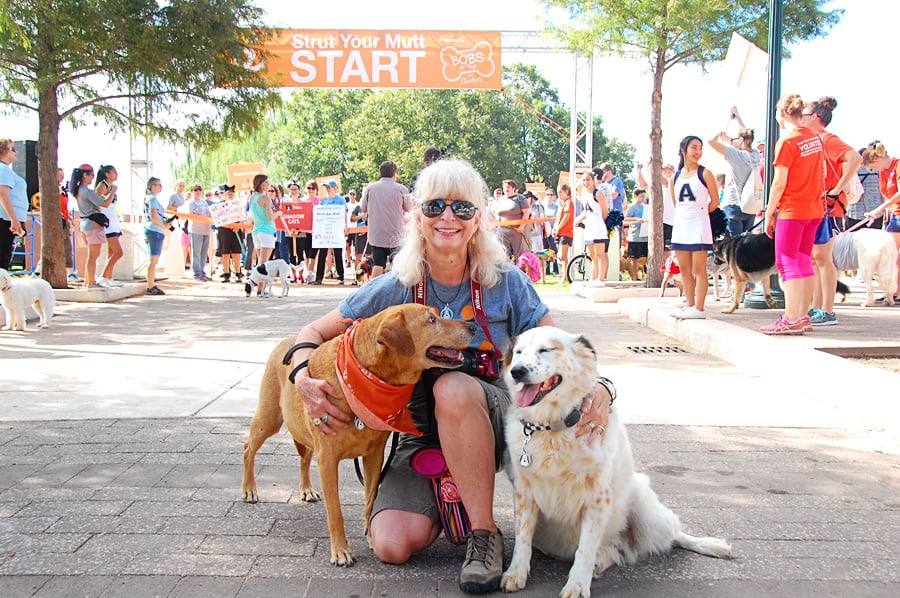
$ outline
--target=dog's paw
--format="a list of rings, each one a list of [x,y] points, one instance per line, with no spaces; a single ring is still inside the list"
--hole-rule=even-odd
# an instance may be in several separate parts
[[[331,557],[330,561],[332,565],[343,567],[350,567],[354,565],[356,561],[348,547],[338,548],[333,547],[331,553]]]
[[[515,592],[524,589],[526,585],[526,575],[513,574],[509,569],[502,577],[500,587],[503,592]]]
[[[259,497],[256,488],[248,488],[243,490],[243,501],[249,503],[254,504],[259,502]]]
[[[575,581],[570,579],[559,594],[560,598],[590,598],[590,585]]]
[[[735,312],[737,308],[733,306],[726,307],[728,308],[723,309],[721,313],[725,314],[729,314]]]
[[[316,502],[320,500],[322,496],[311,487],[307,488],[299,488],[299,499],[303,502]]]

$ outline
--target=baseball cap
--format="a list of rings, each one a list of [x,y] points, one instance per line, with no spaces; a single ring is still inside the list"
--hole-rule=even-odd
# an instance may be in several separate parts
[[[220,193],[224,193],[228,192],[233,191],[235,190],[235,186],[232,185],[230,186],[226,184],[222,184],[218,185],[217,190]]]
[[[325,183],[325,186],[329,186],[334,188],[336,189],[338,188],[338,184],[334,180],[330,180]]]
[[[94,170],[92,166],[89,164],[85,163],[77,167],[81,170],[88,172],[93,172]]]

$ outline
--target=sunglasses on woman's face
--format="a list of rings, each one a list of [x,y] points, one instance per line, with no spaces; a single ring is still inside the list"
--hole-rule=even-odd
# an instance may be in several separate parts
[[[421,209],[424,216],[428,218],[435,218],[441,216],[449,206],[455,217],[465,221],[471,220],[475,215],[478,208],[472,202],[464,200],[449,201],[442,199],[432,199],[426,201],[421,204]]]

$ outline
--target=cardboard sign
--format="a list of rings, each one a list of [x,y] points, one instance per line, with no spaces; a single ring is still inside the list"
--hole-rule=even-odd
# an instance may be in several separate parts
[[[501,89],[501,34],[497,31],[354,30],[344,29],[303,30],[299,29],[274,30],[262,49],[268,56],[262,60],[262,53],[250,47],[246,51],[246,68],[259,72],[277,87],[483,89]]]
[[[311,232],[313,229],[313,204],[308,202],[282,202],[279,207],[283,214],[284,221],[290,230],[295,230],[303,232]]]
[[[240,200],[232,200],[215,203],[209,205],[209,209],[214,225],[219,226],[227,224],[244,222],[246,216],[246,212],[244,206]]]
[[[338,205],[317,205],[313,207],[312,248],[344,248],[345,242],[346,210],[344,206]]]
[[[252,185],[254,176],[258,174],[264,174],[264,166],[262,162],[247,163],[242,162],[226,166],[229,185],[235,186],[237,191],[252,190],[254,185]]]

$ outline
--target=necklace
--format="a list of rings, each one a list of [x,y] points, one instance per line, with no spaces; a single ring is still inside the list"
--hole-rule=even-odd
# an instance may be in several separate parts
[[[448,300],[443,299],[437,292],[432,278],[429,276],[429,285],[434,296],[441,302],[445,304],[443,308],[440,311],[440,316],[445,319],[453,319],[454,313],[449,304],[456,301],[460,293],[463,286],[464,286],[462,282],[456,286],[456,291],[453,297]]]

